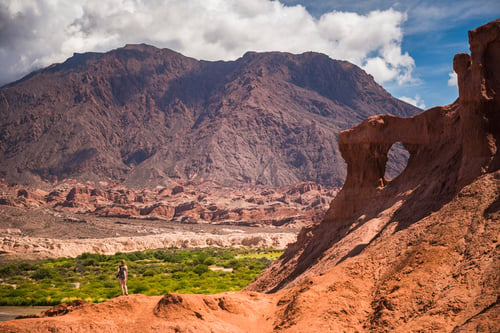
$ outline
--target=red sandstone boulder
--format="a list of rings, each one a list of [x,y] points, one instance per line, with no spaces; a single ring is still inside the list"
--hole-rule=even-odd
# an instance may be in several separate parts
[[[140,210],[140,215],[148,215],[160,217],[167,219],[171,219],[174,217],[175,213],[175,208],[159,203],[158,203],[151,206],[149,206],[145,207]]]

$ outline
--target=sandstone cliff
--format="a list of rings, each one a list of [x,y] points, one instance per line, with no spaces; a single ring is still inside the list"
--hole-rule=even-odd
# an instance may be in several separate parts
[[[498,319],[499,309],[497,296],[500,286],[498,253],[500,182],[500,98],[500,66],[500,19],[470,32],[471,55],[459,54],[454,57],[454,67],[459,79],[459,99],[449,106],[433,108],[413,117],[403,118],[386,115],[371,117],[352,129],[342,132],[339,137],[340,150],[348,165],[348,173],[344,186],[332,203],[323,223],[302,230],[298,242],[287,249],[286,253],[250,286],[250,290],[273,291],[303,284],[319,275],[341,275],[350,283],[365,281],[366,309],[361,306],[354,311],[365,311],[364,328],[385,327],[403,332],[423,330],[452,331],[453,326],[485,321],[483,331],[498,330],[500,325],[488,326],[488,320]],[[384,173],[388,149],[394,142],[401,142],[411,154],[406,169],[392,181],[384,180]]]
[[[137,295],[128,299],[120,298],[101,304],[85,304],[65,316],[42,319],[29,319],[4,323],[0,327],[10,331],[87,331],[97,328],[106,331],[132,328],[144,331],[199,332],[500,332],[499,276],[500,194],[500,153],[498,145],[500,137],[500,69],[498,62],[500,51],[500,19],[470,32],[471,55],[462,54],[455,56],[454,67],[459,77],[460,97],[454,104],[429,110],[415,117],[403,118],[388,116],[371,117],[356,127],[340,134],[341,152],[348,164],[348,174],[344,187],[333,202],[327,215],[320,224],[302,231],[298,240],[251,285],[244,292],[215,295],[166,295],[161,298],[147,298]],[[411,154],[407,168],[391,182],[382,179],[389,146],[396,141],[402,142]],[[142,311],[140,317],[132,310],[140,307]],[[120,316],[120,321],[112,320],[113,315]],[[91,316],[100,312],[99,319]]]

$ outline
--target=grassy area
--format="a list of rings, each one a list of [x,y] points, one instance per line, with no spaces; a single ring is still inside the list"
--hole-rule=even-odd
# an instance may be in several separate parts
[[[211,248],[187,250],[170,249],[127,253],[117,253],[111,256],[85,253],[75,258],[62,258],[37,262],[29,262],[11,263],[0,267],[0,305],[53,305],[77,299],[82,299],[92,302],[101,302],[120,294],[119,282],[115,275],[121,259],[125,259],[129,270],[128,287],[130,293],[139,293],[147,295],[161,295],[171,292],[208,294],[239,290],[255,279],[270,262],[279,256],[282,252],[271,249],[232,249]]]

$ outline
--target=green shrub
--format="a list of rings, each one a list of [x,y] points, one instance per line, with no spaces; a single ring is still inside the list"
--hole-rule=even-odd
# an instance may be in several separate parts
[[[108,281],[107,281],[103,283],[103,287],[106,288],[113,288],[119,285],[118,282]]]
[[[86,258],[81,261],[81,264],[87,267],[92,266],[99,266],[99,260],[95,258]]]
[[[39,268],[38,268],[31,274],[31,278],[35,280],[39,280],[46,279],[55,278],[58,276],[57,272],[52,269],[41,267]]]
[[[22,262],[18,264],[17,263],[18,268],[22,271],[32,271],[36,269],[36,266],[30,263],[26,262]]]
[[[126,260],[127,258],[127,254],[121,252],[117,252],[113,257],[116,261],[117,262],[123,259]]]
[[[280,252],[259,249],[259,254],[256,250],[213,248],[188,250],[170,249],[154,251],[134,252],[130,254],[118,253],[111,256],[85,253],[75,258],[63,258],[32,263],[25,262],[8,264],[0,268],[0,276],[5,284],[0,286],[0,305],[54,305],[66,300],[84,299],[94,302],[99,302],[116,296],[121,293],[115,274],[120,260],[125,259],[129,268],[129,292],[134,293],[142,293],[148,295],[162,295],[168,292],[195,293],[216,293],[241,289],[254,279],[270,262],[270,258],[278,257]],[[208,265],[214,265],[234,268],[232,272],[210,271]]]
[[[198,253],[198,254],[194,260],[195,265],[196,264],[200,264],[204,263],[204,261],[208,258],[208,254],[205,252],[200,252],[202,253]]]
[[[130,261],[135,261],[139,260],[139,257],[136,257],[138,256],[134,253],[131,253],[127,254],[127,260]]]
[[[231,259],[227,264],[228,267],[231,268],[235,269],[235,270],[243,266],[241,260],[235,259]]]
[[[203,265],[204,264],[208,266],[213,265],[216,263],[216,259],[213,257],[209,257],[207,258],[203,261]]]
[[[166,262],[175,263],[179,263],[183,261],[183,259],[181,256],[174,252],[175,253],[165,253],[163,257],[163,260]]]
[[[16,275],[19,276],[27,276],[29,272],[35,270],[36,268],[35,266],[27,263],[21,263],[19,264],[11,263],[1,267],[0,268],[0,278],[4,278]]]
[[[129,292],[134,293],[144,293],[150,289],[149,285],[147,283],[133,282],[128,285]]]
[[[208,266],[204,264],[199,264],[194,267],[193,272],[194,272],[199,275],[203,275],[201,274],[208,272],[209,270]]]
[[[152,277],[156,275],[157,273],[156,271],[149,269],[145,271],[142,275],[144,277]]]

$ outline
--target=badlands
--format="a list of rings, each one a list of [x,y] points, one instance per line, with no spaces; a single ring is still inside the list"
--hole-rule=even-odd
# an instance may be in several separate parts
[[[115,184],[82,184],[69,180],[49,189],[29,188],[0,184],[0,262],[22,259],[31,259],[53,257],[74,257],[84,252],[110,254],[168,247],[188,248],[216,246],[223,247],[239,247],[244,246],[285,248],[288,243],[294,242],[300,227],[320,221],[337,191],[325,189],[316,183],[303,183],[276,189],[246,188],[227,188],[209,184],[189,184],[145,190],[128,189]]]
[[[385,115],[370,117],[354,128],[341,132],[339,139],[340,150],[347,164],[347,177],[343,187],[331,203],[328,211],[320,223],[307,226],[300,231],[296,242],[288,246],[281,258],[274,262],[245,291],[210,295],[192,295],[170,294],[154,297],[139,295],[120,297],[98,304],[79,302],[60,305],[36,318],[16,320],[0,323],[0,331],[13,332],[354,332],[500,332],[500,252],[500,61],[500,19],[469,32],[471,54],[457,54],[454,59],[454,68],[458,76],[459,98],[451,105],[433,108],[408,118]],[[410,154],[407,168],[393,181],[384,180],[384,173],[388,150],[396,142],[401,142]]]

